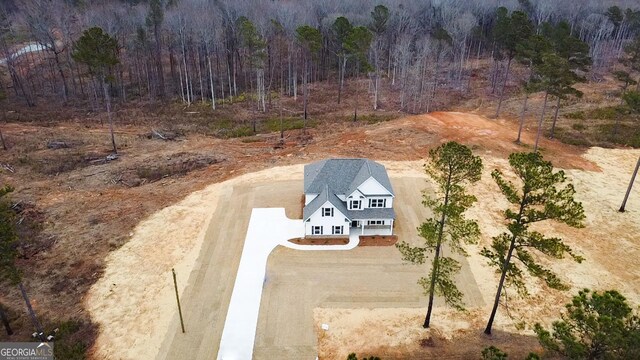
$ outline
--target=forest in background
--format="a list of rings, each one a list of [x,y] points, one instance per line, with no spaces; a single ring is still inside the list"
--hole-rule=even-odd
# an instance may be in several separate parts
[[[370,1],[274,1],[140,0],[95,2],[78,0],[38,1],[4,1],[0,6],[0,51],[6,59],[6,76],[2,78],[0,89],[8,96],[14,96],[30,106],[54,101],[69,105],[89,105],[94,110],[101,108],[101,86],[84,65],[72,59],[73,45],[87,28],[98,27],[117,40],[119,62],[108,69],[109,94],[119,103],[178,99],[186,104],[203,101],[213,109],[222,104],[248,100],[254,110],[265,112],[275,96],[304,97],[305,118],[309,82],[329,81],[338,89],[337,103],[346,79],[368,79],[368,86],[358,91],[371,96],[361,99],[360,107],[379,108],[381,81],[399,94],[398,110],[409,113],[431,112],[440,89],[466,94],[474,77],[482,76],[489,80],[491,93],[500,93],[516,51],[499,38],[497,8],[525,13],[535,34],[542,33],[545,23],[556,25],[565,21],[569,34],[588,44],[588,54],[592,61],[590,76],[596,78],[616,64],[623,54],[623,47],[640,32],[640,5],[635,1],[583,1],[578,8],[572,1],[530,0]],[[13,58],[11,53],[26,43],[43,44],[42,50]],[[480,68],[479,59],[489,59],[492,65]]]
[[[637,115],[633,119],[635,128],[624,127],[619,119],[634,107],[640,113],[640,97],[632,98],[640,72],[640,6],[637,1],[564,1],[459,1],[240,1],[171,0],[125,1],[4,0],[0,4],[0,63],[0,120],[32,121],[58,119],[87,123],[112,100],[118,125],[135,122],[148,128],[168,105],[179,109],[171,119],[177,123],[190,121],[198,111],[216,125],[216,137],[252,136],[261,130],[274,132],[282,128],[283,111],[291,127],[305,127],[324,110],[344,110],[344,120],[376,121],[390,117],[452,108],[452,99],[490,98],[498,106],[488,111],[497,115],[503,100],[517,93],[517,113],[522,123],[528,100],[542,104],[544,98],[557,106],[547,112],[557,120],[560,105],[571,105],[581,94],[576,85],[587,81],[590,86],[615,79],[617,89],[602,102],[576,105],[565,117],[575,119],[574,130],[583,132],[585,118],[607,118],[611,124],[593,127],[614,144],[640,144]],[[102,256],[126,241],[122,238],[108,239],[97,218],[90,218],[92,239],[100,250],[77,255],[85,264],[51,254],[47,268],[39,257],[57,238],[48,236],[46,246],[20,256],[26,279],[33,284],[43,281],[43,292],[65,299],[56,305],[43,305],[43,309],[66,309],[49,322],[80,319],[60,327],[80,359],[92,343],[95,329],[78,300],[102,270]],[[7,158],[22,171],[30,171],[31,180],[59,182],[60,175],[104,160],[102,134],[85,141],[90,151],[75,149],[72,140],[51,134],[53,141],[38,138],[37,146],[12,136],[7,142]],[[115,42],[113,54],[117,61],[106,65],[102,78],[91,68],[91,52],[78,56],[80,40],[95,26]],[[185,165],[161,164],[134,170],[144,181],[148,178],[156,180],[189,171],[179,166],[205,167],[219,161],[231,162],[230,158],[199,158]],[[15,301],[9,304],[20,333],[29,335],[28,321],[19,317],[25,304]],[[20,240],[44,237],[38,217],[32,234],[20,235]],[[31,152],[49,146],[71,146],[53,155]],[[15,52],[32,43],[42,44],[38,50],[14,57]],[[124,187],[121,175],[99,186]],[[133,134],[119,133],[123,146],[134,143]],[[135,151],[126,149],[120,163],[135,159]],[[228,124],[232,111],[244,122],[240,125]],[[144,154],[152,147],[146,143],[137,151]],[[196,155],[183,153],[173,162]],[[618,142],[620,136],[629,136],[630,142]],[[66,236],[74,241],[88,235]],[[263,141],[253,136],[246,143]],[[149,136],[168,136],[164,131]],[[53,217],[56,223],[71,225]],[[62,306],[72,304],[73,312]],[[55,277],[47,271],[56,268]]]

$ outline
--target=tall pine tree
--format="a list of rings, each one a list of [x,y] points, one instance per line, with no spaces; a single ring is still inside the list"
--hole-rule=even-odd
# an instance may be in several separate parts
[[[72,55],[73,59],[80,63],[85,64],[88,68],[90,73],[97,78],[102,85],[103,91],[108,117],[113,152],[117,154],[117,150],[114,133],[113,120],[111,114],[111,100],[108,82],[111,80],[110,72],[113,67],[119,63],[118,55],[119,49],[117,40],[97,26],[84,31],[82,36],[74,43]]]
[[[572,249],[559,238],[546,236],[540,232],[530,229],[531,224],[549,220],[553,220],[574,227],[581,227],[585,217],[582,204],[574,200],[575,190],[572,184],[566,182],[566,177],[563,171],[554,172],[552,164],[544,159],[540,153],[514,153],[509,156],[509,163],[514,173],[520,181],[517,185],[505,179],[503,173],[496,169],[491,174],[502,193],[513,207],[505,210],[504,215],[508,223],[506,232],[494,237],[490,248],[483,248],[481,255],[487,257],[490,265],[495,267],[497,272],[501,273],[492,311],[485,330],[485,334],[490,334],[501,297],[507,285],[514,286],[521,295],[527,295],[524,274],[525,269],[532,276],[542,279],[551,288],[565,290],[566,286],[554,272],[541,264],[537,259],[537,254],[559,259],[567,255],[579,263],[584,259],[573,253]]]
[[[431,197],[425,193],[423,204],[433,211],[434,217],[426,220],[418,229],[418,233],[424,240],[424,246],[412,246],[404,241],[400,242],[396,246],[401,253],[404,260],[416,264],[424,264],[428,253],[433,253],[430,272],[428,277],[422,277],[419,281],[429,299],[428,308],[423,327],[429,328],[435,294],[442,296],[447,304],[457,309],[462,309],[463,305],[462,299],[463,295],[456,287],[453,278],[460,268],[459,262],[451,257],[442,256],[442,247],[446,246],[454,253],[467,256],[462,244],[475,242],[479,235],[479,229],[476,221],[465,219],[464,212],[477,200],[474,196],[466,193],[464,185],[476,182],[480,179],[482,170],[482,161],[478,156],[474,156],[469,148],[455,142],[448,142],[429,152],[430,161],[425,165],[425,171],[437,186],[436,197]]]

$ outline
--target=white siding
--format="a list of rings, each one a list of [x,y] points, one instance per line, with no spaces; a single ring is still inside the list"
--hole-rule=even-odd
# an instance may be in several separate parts
[[[318,196],[318,194],[305,194],[305,206],[311,202],[314,198]]]
[[[332,226],[343,226],[343,235],[349,235],[349,228],[350,224],[342,213],[329,202],[327,201],[313,214],[309,218],[305,223],[305,235],[307,236],[312,235],[312,226],[323,226],[322,236],[332,236]],[[322,216],[322,208],[333,208],[333,216]]]
[[[364,196],[357,190],[350,195],[346,198],[346,205],[349,210],[360,210],[364,209],[365,204],[366,200]],[[353,209],[351,206],[351,200],[360,200],[361,204],[359,209]]]
[[[393,206],[393,197],[391,196],[367,196],[363,201],[363,208],[369,208],[369,199],[386,199],[385,206],[385,208],[392,208]]]
[[[383,186],[376,180],[372,176],[366,180],[359,186],[358,185],[358,190],[366,196],[369,195],[391,195],[391,193]]]

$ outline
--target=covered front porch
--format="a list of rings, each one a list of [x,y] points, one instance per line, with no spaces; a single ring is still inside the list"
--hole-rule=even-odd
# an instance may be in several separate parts
[[[373,219],[369,220],[353,220],[349,231],[350,235],[393,235],[393,219]]]

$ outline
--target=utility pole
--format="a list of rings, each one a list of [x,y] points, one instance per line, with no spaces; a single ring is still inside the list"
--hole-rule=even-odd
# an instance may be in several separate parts
[[[22,295],[24,299],[30,316],[33,324],[37,332],[37,336],[42,342],[46,341],[45,338],[43,329],[41,323],[39,322],[33,309],[29,298],[24,287],[22,282],[20,282],[19,287]]]
[[[184,323],[183,318],[179,296],[177,285],[176,274],[174,269],[172,267],[172,273],[173,277],[174,287],[176,295],[177,303],[179,314],[182,332],[183,333],[185,333]]]
[[[640,157],[639,157],[634,171],[627,189],[624,199],[620,208],[619,207],[619,212],[625,212],[625,207],[633,185],[637,174],[640,167]]]

